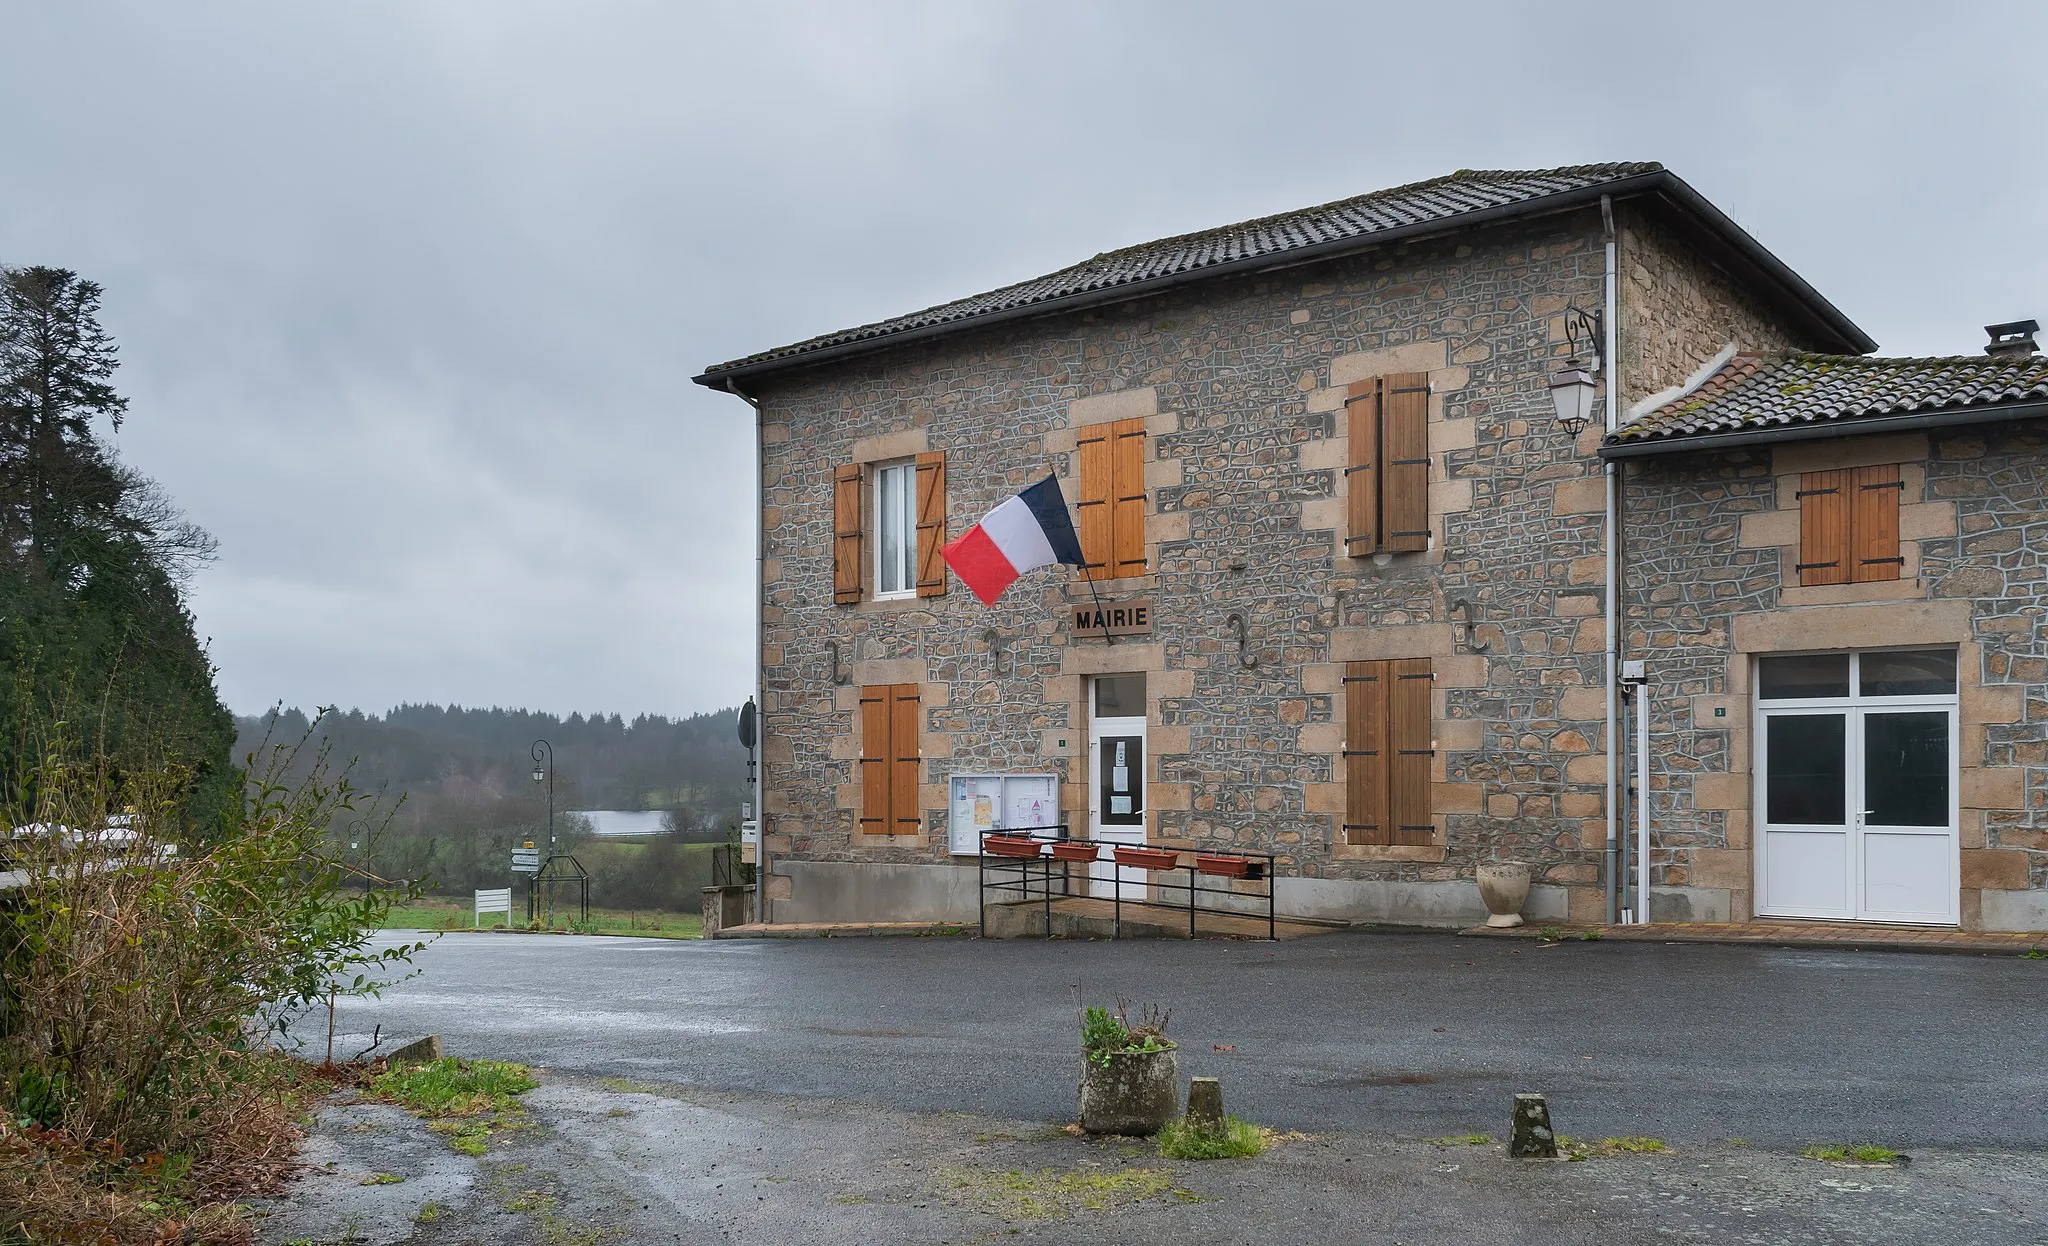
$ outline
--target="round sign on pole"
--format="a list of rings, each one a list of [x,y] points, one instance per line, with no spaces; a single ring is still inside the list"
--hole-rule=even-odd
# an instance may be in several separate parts
[[[756,743],[756,705],[751,697],[741,708],[738,715],[737,732],[739,744],[752,751]]]

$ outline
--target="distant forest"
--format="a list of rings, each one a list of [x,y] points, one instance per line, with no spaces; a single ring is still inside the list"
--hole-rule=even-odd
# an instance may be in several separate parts
[[[589,829],[563,812],[578,809],[661,810],[672,841],[723,838],[745,799],[746,755],[736,739],[736,708],[676,720],[656,715],[557,715],[514,709],[406,704],[381,715],[332,710],[317,722],[297,707],[237,720],[236,759],[252,758],[252,773],[262,774],[268,762],[263,750],[292,746],[311,730],[336,767],[349,764],[355,787],[403,799],[387,828],[362,848],[366,866],[385,877],[423,878],[446,895],[505,885],[509,849],[524,839],[541,839],[547,815],[545,784],[535,783],[531,747],[542,738],[554,748],[557,841],[576,849],[598,878],[593,903],[695,909],[698,879],[617,861],[599,845],[579,847]]]

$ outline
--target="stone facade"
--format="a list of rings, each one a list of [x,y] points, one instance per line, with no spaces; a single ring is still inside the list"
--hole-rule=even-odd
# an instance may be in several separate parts
[[[1085,822],[1085,675],[1143,670],[1148,676],[1150,838],[1175,847],[1237,846],[1279,853],[1283,876],[1365,884],[1379,907],[1431,909],[1430,887],[1465,890],[1476,864],[1502,854],[1534,861],[1540,884],[1595,888],[1604,833],[1599,578],[1601,487],[1592,431],[1574,443],[1551,420],[1545,381],[1564,352],[1563,310],[1600,306],[1603,260],[1598,213],[1580,212],[1252,278],[1223,278],[1113,308],[976,331],[781,377],[764,391],[766,832],[773,857],[800,862],[947,866],[946,782],[954,772],[1053,771],[1070,821]],[[946,597],[832,605],[832,470],[936,450],[947,456],[953,534],[1051,466],[1074,498],[1076,429],[1133,415],[1146,420],[1147,575],[1098,585],[1105,597],[1153,596],[1158,623],[1149,639],[1069,641],[1058,620],[1086,586],[1039,572],[987,610],[955,584]],[[1436,846],[1373,849],[1343,844],[1342,662],[1374,656],[1432,658]],[[1353,559],[1343,554],[1345,387],[1355,379],[1398,370],[1429,373],[1432,542],[1428,552]],[[858,834],[859,688],[913,682],[922,688],[923,828],[915,837]],[[1697,255],[1662,260],[1660,235],[1631,235],[1632,295],[1681,309],[1713,304]],[[792,916],[812,913],[780,870],[768,894]],[[1242,613],[1255,666],[1243,666],[1224,616]],[[1470,645],[1446,607],[1471,602]],[[1306,905],[1342,909],[1342,892],[1324,888]],[[1724,339],[1726,316],[1683,341]],[[1590,891],[1572,910],[1590,917],[1600,898]]]
[[[1557,428],[1545,382],[1567,353],[1565,309],[1601,307],[1604,261],[1600,213],[1582,209],[1250,276],[1221,276],[1109,307],[962,331],[856,358],[777,373],[759,386],[764,454],[763,721],[768,904],[775,920],[972,919],[974,860],[949,854],[946,785],[955,773],[1053,772],[1077,834],[1087,825],[1085,680],[1094,674],[1146,673],[1148,838],[1165,846],[1275,852],[1283,912],[1442,924],[1482,918],[1473,872],[1502,856],[1534,866],[1533,916],[1598,920],[1605,908],[1604,488],[1597,427],[1574,439]],[[2019,535],[2041,512],[2035,430],[1898,447],[1852,438],[1768,450],[1648,459],[1627,468],[1624,646],[1656,667],[1655,861],[1665,902],[1698,919],[1742,920],[1750,914],[1747,678],[1751,654],[1788,646],[1802,627],[1847,628],[1964,645],[1966,720],[1965,922],[2027,909],[2048,868],[2031,810],[2048,806],[2048,747],[2024,719],[2048,714],[2048,661],[2037,626],[2040,564]],[[834,469],[943,452],[951,536],[1051,469],[1074,500],[1081,429],[1136,417],[1145,425],[1146,575],[1097,584],[1104,599],[1152,598],[1154,633],[1115,640],[1069,638],[1062,616],[1090,592],[1062,568],[1031,573],[990,609],[954,581],[945,596],[833,604]],[[1622,406],[1680,382],[1732,339],[1747,348],[1814,345],[1658,220],[1626,206],[1618,214]],[[1432,843],[1387,848],[1345,844],[1344,663],[1375,658],[1431,659]],[[1908,567],[1899,585],[1787,590],[1787,511],[1800,465],[1875,453],[1908,463]],[[1354,559],[1346,554],[1346,386],[1377,374],[1428,374],[1430,549]],[[917,835],[860,834],[861,687],[919,686],[922,821]]]
[[[1655,879],[1686,912],[1740,922],[1753,914],[1755,773],[1750,676],[1754,658],[1776,652],[1953,644],[1958,650],[1960,917],[1964,928],[2048,929],[2048,837],[2040,829],[2048,801],[2048,659],[2040,629],[2048,608],[2048,575],[2030,537],[2043,521],[2048,425],[2034,421],[1954,433],[1848,437],[1634,461],[1627,466],[1623,605],[1624,655],[1648,661],[1653,681],[1651,802]],[[1804,472],[1890,463],[1901,464],[1901,576],[1895,581],[1810,587],[1798,584],[1799,482]]]

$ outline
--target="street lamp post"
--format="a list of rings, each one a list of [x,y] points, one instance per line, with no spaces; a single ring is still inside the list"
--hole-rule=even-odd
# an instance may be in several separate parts
[[[548,854],[552,856],[555,850],[555,839],[553,827],[554,815],[554,763],[551,745],[541,738],[532,745],[531,755],[535,765],[532,776],[537,783],[545,781],[547,786],[548,808],[547,838]]]

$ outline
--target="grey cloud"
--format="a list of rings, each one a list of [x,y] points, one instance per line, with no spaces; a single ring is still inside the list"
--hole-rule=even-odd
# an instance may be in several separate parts
[[[381,707],[404,698],[678,713],[736,701],[750,687],[751,429],[744,406],[687,384],[700,365],[1021,279],[1114,247],[1464,168],[1659,158],[1681,172],[1898,353],[1973,351],[1983,322],[2048,311],[2038,209],[2047,176],[2029,154],[2047,93],[2036,65],[2048,19],[2036,5],[1722,5],[1682,12],[1635,4],[690,5],[642,3],[147,4],[12,6],[0,20],[1,259],[72,266],[105,283],[135,413],[119,444],[222,540],[222,559],[193,590],[231,704],[245,712],[277,699]]]

